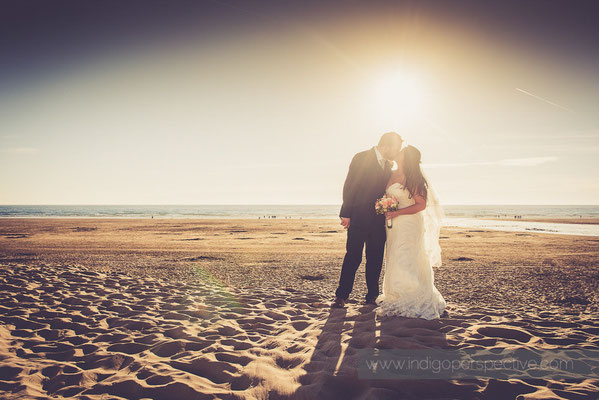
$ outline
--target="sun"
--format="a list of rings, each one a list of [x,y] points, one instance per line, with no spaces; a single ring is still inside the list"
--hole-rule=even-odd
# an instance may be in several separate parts
[[[396,70],[391,73],[385,74],[375,80],[373,87],[373,106],[381,113],[391,116],[403,117],[412,116],[423,111],[423,107],[425,103],[426,97],[425,89],[420,78],[417,74],[400,70]]]

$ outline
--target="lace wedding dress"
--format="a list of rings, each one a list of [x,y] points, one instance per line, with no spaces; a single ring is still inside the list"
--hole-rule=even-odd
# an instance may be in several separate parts
[[[441,250],[439,244],[439,231],[442,212],[435,193],[429,188],[426,209],[415,214],[405,215],[400,215],[392,219],[392,228],[387,228],[385,268],[382,293],[375,302],[380,306],[375,310],[378,315],[395,315],[416,318],[432,319],[440,317],[446,307],[446,303],[443,297],[434,285],[434,277],[433,266],[441,266]],[[414,200],[409,198],[409,192],[400,183],[394,183],[387,189],[387,193],[397,198],[402,209],[414,204]]]

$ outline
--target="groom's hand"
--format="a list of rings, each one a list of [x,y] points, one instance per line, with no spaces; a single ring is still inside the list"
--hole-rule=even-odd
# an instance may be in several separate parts
[[[345,229],[349,229],[350,223],[350,218],[342,217],[341,219],[341,223],[340,223]]]

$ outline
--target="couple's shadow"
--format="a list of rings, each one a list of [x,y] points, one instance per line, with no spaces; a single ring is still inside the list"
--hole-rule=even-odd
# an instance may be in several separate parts
[[[393,317],[377,317],[374,305],[357,306],[349,305],[345,308],[331,308],[320,333],[310,360],[304,367],[306,374],[297,378],[301,385],[292,398],[349,399],[363,397],[368,390],[367,398],[397,398],[398,391],[393,389],[402,385],[402,380],[387,381],[378,379],[360,378],[358,371],[358,363],[368,349],[406,349],[422,347],[445,348],[449,347],[445,333],[440,329],[446,325],[442,320],[425,320],[417,318]],[[419,331],[418,342],[409,337]],[[423,326],[426,332],[417,330]]]

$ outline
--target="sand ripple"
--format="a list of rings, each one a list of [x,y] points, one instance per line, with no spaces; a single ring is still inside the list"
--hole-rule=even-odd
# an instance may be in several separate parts
[[[377,318],[372,308],[353,305],[343,310],[330,310],[328,298],[291,289],[241,289],[224,286],[215,281],[188,283],[131,276],[121,272],[104,273],[68,265],[0,265],[0,396],[10,399],[23,398],[76,397],[82,399],[103,399],[108,394],[117,399],[249,399],[404,398],[452,398],[467,399],[490,398],[583,398],[597,394],[599,381],[556,382],[537,379],[444,381],[418,380],[387,381],[358,379],[356,370],[358,349],[463,348],[494,348],[514,346],[544,347],[599,348],[599,321],[596,316],[584,314],[561,315],[557,318],[534,311],[511,313],[501,310],[449,306],[449,317],[433,321],[403,318]]]

